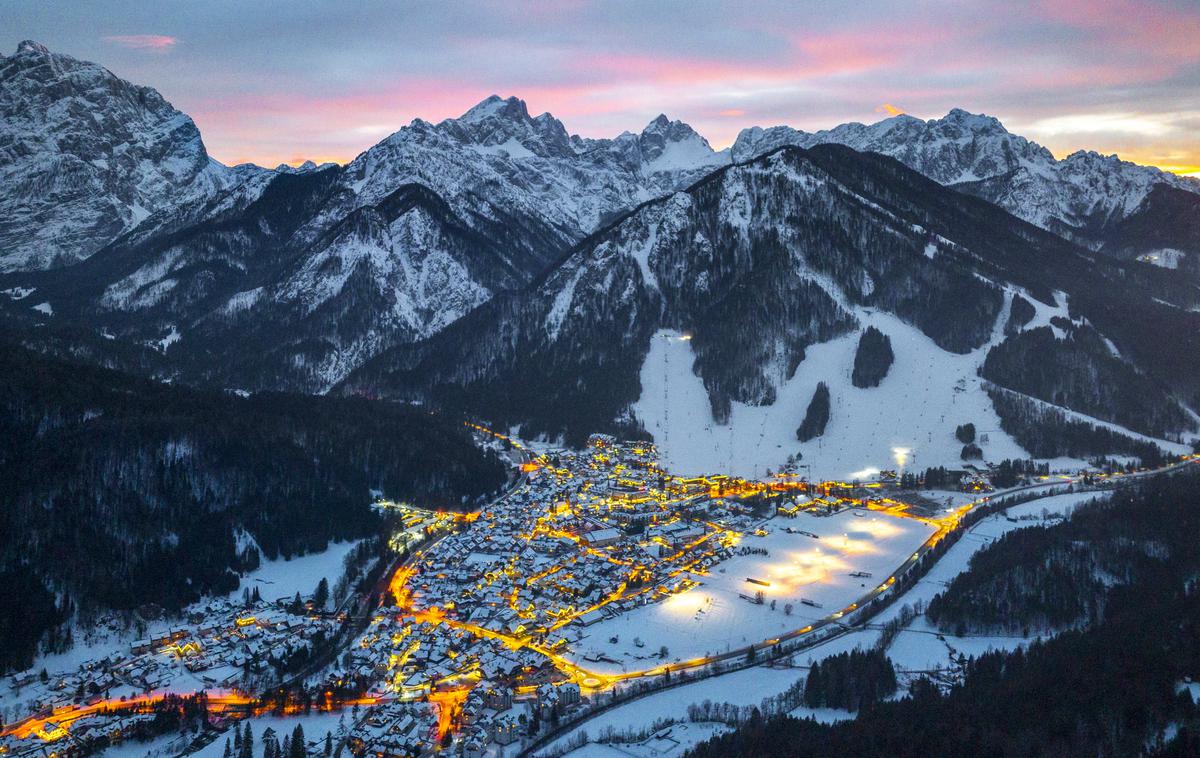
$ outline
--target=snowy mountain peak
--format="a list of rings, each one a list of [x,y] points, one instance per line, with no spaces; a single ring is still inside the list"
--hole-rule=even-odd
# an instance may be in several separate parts
[[[457,120],[463,123],[474,123],[493,118],[502,118],[510,120],[523,121],[531,121],[525,102],[515,97],[502,98],[494,93],[471,108]]]
[[[25,40],[19,43],[16,53],[18,55],[26,54],[43,55],[50,55],[49,49],[40,43],[30,40]]]
[[[1005,134],[1010,134],[997,118],[983,114],[975,114],[960,108],[952,108],[942,120],[934,119],[929,121],[930,124],[938,124],[939,121],[959,125],[976,132],[999,132]]]
[[[16,55],[0,58],[0,187],[0,270],[40,268],[73,262],[85,257],[157,211],[169,209],[227,188],[239,181],[239,173],[210,160],[193,120],[173,107],[155,90],[129,83],[96,64],[51,51],[34,41],[21,42]]]
[[[682,141],[690,139],[696,139],[707,145],[707,141],[687,123],[677,120],[671,120],[665,114],[661,114],[646,125],[641,134],[644,138],[653,135],[661,135],[666,141]]]
[[[645,132],[654,130],[655,131],[663,129],[671,124],[671,121],[665,114],[661,113],[653,119],[651,121],[643,131]]]
[[[1083,150],[1060,161],[1045,147],[1008,131],[997,118],[954,107],[941,119],[920,120],[903,114],[871,124],[850,123],[812,134],[783,126],[745,129],[740,133],[732,149],[734,161],[742,162],[788,144],[808,148],[823,143],[842,144],[859,151],[874,152],[890,156],[936,181],[979,196],[1032,223],[1096,248],[1102,243],[1096,234],[1135,210],[1158,182],[1195,192],[1200,190],[1200,184],[1147,166],[1141,166]]]
[[[714,166],[729,162],[728,152],[717,153],[713,151],[708,141],[687,124],[681,121],[669,119],[666,115],[660,114],[648,124],[636,138],[641,158],[649,171],[674,170],[691,166]],[[621,139],[630,139],[622,135]]]

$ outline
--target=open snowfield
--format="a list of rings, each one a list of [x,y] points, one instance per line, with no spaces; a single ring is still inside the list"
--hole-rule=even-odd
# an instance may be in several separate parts
[[[769,522],[767,537],[746,536],[739,547],[766,549],[768,555],[739,555],[714,567],[709,574],[694,576],[702,584],[659,603],[645,606],[583,629],[584,638],[572,646],[571,658],[587,669],[605,672],[635,671],[659,665],[658,652],[662,646],[668,647],[668,661],[680,661],[741,648],[801,627],[849,605],[885,579],[934,532],[932,527],[919,522],[855,509],[826,517],[803,514],[794,519],[776,518]],[[762,590],[766,603],[758,606],[739,596]],[[819,539],[784,531],[788,527],[818,534]],[[851,577],[850,572],[869,572],[873,577]],[[803,604],[802,598],[820,604],[820,609]],[[747,577],[766,582],[768,586],[747,582]],[[787,604],[793,605],[791,616],[784,613]],[[586,660],[601,655],[610,660]]]
[[[580,731],[586,731],[593,739],[610,727],[618,731],[648,729],[660,720],[669,718],[686,719],[688,705],[709,701],[737,705],[759,705],[763,699],[780,694],[804,677],[804,672],[798,669],[755,667],[684,685],[636,700],[606,712],[552,743],[547,750],[566,743]],[[796,714],[802,717],[810,715],[821,721],[829,722],[853,717],[850,713],[834,709],[799,709]],[[572,758],[599,757],[608,754],[580,752],[589,748],[582,748],[569,754]]]
[[[298,592],[303,596],[311,596],[322,578],[326,578],[331,590],[344,573],[344,559],[356,545],[356,541],[340,543],[330,543],[326,550],[286,560],[281,558],[271,561],[264,561],[259,568],[243,577],[238,590],[229,596],[239,595],[244,588],[258,588],[263,599],[269,602],[284,598],[290,599]]]
[[[953,436],[957,425],[971,422],[987,440],[979,442],[988,461],[1029,456],[1008,434],[999,430],[999,421],[976,373],[991,343],[963,356],[945,352],[915,328],[886,313],[856,309],[863,328],[871,324],[890,337],[896,360],[878,388],[856,389],[849,381],[860,332],[810,347],[793,376],[778,387],[777,401],[771,406],[751,406],[734,402],[729,425],[714,423],[703,382],[693,371],[694,356],[689,342],[676,332],[662,330],[655,335],[641,371],[642,394],[633,411],[656,440],[664,467],[679,474],[723,473],[761,478],[769,468],[778,468],[791,453],[800,452],[814,479],[866,478],[881,469],[924,468],[935,465],[960,465],[962,444]],[[826,381],[831,391],[831,417],[824,435],[806,443],[796,441],[796,432],[819,381]]]
[[[569,753],[570,758],[669,758],[682,755],[691,748],[700,743],[730,730],[725,724],[707,723],[681,723],[666,727],[647,738],[637,743],[621,742],[610,744],[590,743]]]

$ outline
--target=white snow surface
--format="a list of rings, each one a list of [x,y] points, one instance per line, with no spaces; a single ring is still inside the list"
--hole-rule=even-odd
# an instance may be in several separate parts
[[[229,594],[231,598],[239,595],[244,588],[258,588],[263,599],[269,602],[279,599],[291,599],[297,592],[304,596],[311,595],[322,578],[327,579],[331,590],[343,573],[344,559],[358,543],[351,541],[342,543],[331,543],[326,550],[286,560],[281,558],[263,562],[257,569],[243,577],[238,589]]]
[[[667,661],[674,662],[741,648],[805,626],[856,601],[885,579],[933,533],[933,527],[920,522],[867,511],[849,510],[830,516],[800,515],[794,519],[776,518],[766,523],[767,537],[745,536],[739,546],[768,550],[768,555],[739,555],[715,565],[707,575],[693,575],[700,585],[660,602],[638,608],[582,629],[583,639],[573,645],[568,657],[593,671],[614,672],[652,668],[662,662],[657,656],[661,647],[668,647]],[[752,596],[761,589],[766,603],[757,606],[739,595]],[[820,539],[785,531],[787,527],[819,535]],[[851,577],[851,572],[868,572],[872,577]],[[747,582],[747,578],[768,582],[769,587]],[[818,603],[819,608],[802,604],[802,598]],[[793,605],[791,615],[784,612],[787,604]],[[599,655],[611,660],[586,660]]]
[[[957,425],[970,422],[989,439],[981,444],[986,459],[1025,458],[1029,455],[999,427],[999,420],[976,372],[991,343],[964,355],[945,352],[914,327],[889,314],[859,309],[855,313],[864,328],[872,324],[890,337],[896,360],[878,387],[859,389],[849,380],[860,335],[857,331],[809,348],[794,375],[782,383],[773,406],[753,406],[734,402],[728,425],[714,423],[703,381],[693,372],[694,354],[681,334],[666,330],[656,333],[641,371],[642,394],[633,411],[656,440],[664,467],[681,475],[718,472],[757,478],[782,465],[790,454],[799,452],[811,477],[829,479],[867,478],[882,469],[922,469],[935,465],[960,466],[962,444],[953,436]],[[799,444],[795,432],[820,381],[828,383],[831,394],[830,421],[823,436]]]
[[[928,601],[945,588],[954,577],[968,568],[971,556],[1008,531],[1039,524],[1043,508],[1051,518],[1066,516],[1082,503],[1106,494],[1093,492],[1050,494],[1061,488],[1047,486],[1047,495],[982,520],[964,535],[918,583],[873,620],[873,628],[856,630],[795,654],[794,664],[804,667],[830,656],[858,648],[867,649],[876,644],[879,636],[878,625],[896,617],[904,606]],[[608,725],[618,730],[647,728],[662,718],[686,719],[687,705],[708,700],[742,705],[757,704],[765,697],[776,695],[804,677],[806,670],[760,666],[708,678],[633,701],[590,719],[547,747],[552,749],[584,731],[594,738]],[[947,635],[940,641],[920,616],[894,641],[887,654],[901,672],[915,672],[950,668],[952,651],[974,656],[991,649],[1012,649],[1027,642],[1022,638],[986,636],[958,637]],[[811,716],[822,722],[854,717],[852,713],[833,710],[800,708],[792,713],[799,718]],[[604,752],[584,752],[601,746],[590,745],[569,754],[573,758],[609,755]],[[925,493],[936,499],[948,496],[958,502],[958,493]]]
[[[735,705],[758,705],[764,698],[781,693],[805,675],[798,669],[777,669],[765,667],[755,667],[687,684],[636,700],[608,711],[576,728],[549,745],[544,752],[548,752],[558,745],[564,744],[581,731],[585,731],[593,738],[609,726],[619,731],[652,727],[657,720],[670,718],[685,719],[688,705],[709,700],[715,703],[729,703]],[[829,722],[841,719],[852,718],[852,714],[832,709],[806,709],[802,716],[811,714],[819,720]],[[581,756],[605,756],[604,752],[592,753],[575,751],[569,754],[574,758]]]

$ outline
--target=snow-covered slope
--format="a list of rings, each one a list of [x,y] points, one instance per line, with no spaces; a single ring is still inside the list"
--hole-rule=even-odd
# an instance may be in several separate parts
[[[1200,182],[1093,152],[1079,151],[1059,161],[1044,147],[1007,131],[998,119],[953,108],[944,118],[925,121],[903,114],[873,124],[847,123],[829,130],[808,133],[785,126],[746,129],[740,133],[732,149],[733,160],[742,161],[785,145],[808,147],[819,144],[834,143],[891,156],[940,183],[983,197],[1025,220],[1094,248],[1104,243],[1104,231],[1134,213],[1157,183],[1200,193]]]
[[[563,401],[552,412],[565,420],[580,407],[547,377],[570,375],[589,359],[593,392],[605,409],[588,422],[603,426],[638,397],[636,372],[655,330],[693,330],[697,368],[716,419],[724,423],[737,405],[771,405],[811,346],[862,328],[861,307],[893,314],[954,355],[977,350],[989,339],[1009,283],[1043,300],[1097,261],[947,186],[992,200],[1035,223],[1093,243],[1095,230],[1120,229],[1120,258],[1139,255],[1140,230],[1194,214],[1192,185],[1155,170],[1082,154],[1060,161],[990,118],[957,111],[929,123],[906,116],[809,135],[783,127],[746,130],[731,150],[717,152],[688,125],[659,115],[641,131],[598,140],[573,135],[551,114],[532,116],[519,98],[488,97],[459,117],[433,123],[416,119],[343,166],[224,167],[208,158],[194,124],[153,91],[122,81],[99,67],[23,42],[16,55],[0,59],[0,157],[0,268],[36,268],[86,258],[72,266],[0,275],[0,291],[16,294],[0,304],[31,329],[53,324],[72,353],[88,334],[99,352],[142,351],[119,365],[227,386],[325,391],[385,350],[434,337],[495,297],[535,284],[534,294],[508,297],[488,315],[515,332],[473,327],[490,347],[448,369],[455,383],[488,382],[505,373],[532,402]],[[1177,284],[1191,263],[1185,257],[1178,272],[1140,265],[1121,286],[1152,289],[1151,306],[1110,307],[1108,290],[1072,300],[1110,322],[1098,331],[1136,364],[1157,365],[1172,386],[1188,386],[1191,349],[1150,350],[1155,341],[1131,338],[1167,318],[1187,319],[1199,298]],[[804,156],[745,162],[782,146],[825,143],[893,156],[943,187],[890,160],[831,148]],[[1190,250],[1194,241],[1170,235],[1154,239],[1153,250]]]
[[[502,291],[521,287],[607,219],[689,183],[729,160],[686,125],[660,115],[641,132],[603,141],[573,136],[549,113],[532,118],[521,100],[491,96],[455,119],[434,124],[417,119],[343,166],[305,164],[268,171],[254,167],[227,168],[208,159],[193,123],[152,92],[121,81],[107,72],[27,43],[13,61],[10,89],[36,89],[47,113],[25,130],[39,134],[51,120],[58,131],[91,134],[86,154],[119,154],[124,162],[105,161],[116,179],[128,179],[131,201],[87,187],[76,196],[37,194],[60,221],[38,221],[11,256],[20,266],[45,267],[49,259],[26,260],[22,251],[47,251],[46,239],[65,240],[64,228],[78,230],[86,265],[14,280],[14,286],[36,290],[57,324],[77,322],[108,336],[164,350],[182,376],[248,387],[288,387],[321,392],[386,346],[429,336]],[[34,162],[12,168],[18,189],[46,184],[36,173],[54,151],[44,144],[22,147]],[[29,190],[4,195],[13,210],[13,237],[27,224]],[[50,73],[66,71],[87,84],[90,101],[56,87]],[[116,125],[93,129],[100,116]]]
[[[262,169],[235,170],[209,158],[195,124],[152,89],[130,84],[97,65],[52,52],[36,42],[25,41],[13,55],[0,58],[0,271],[43,268],[72,263],[88,256],[156,212],[206,200],[237,185]]]
[[[999,332],[984,346],[965,354],[946,352],[915,328],[892,315],[868,309],[854,309],[862,326],[875,326],[890,338],[897,359],[878,388],[857,388],[849,381],[860,330],[811,347],[795,373],[779,385],[774,403],[768,406],[735,403],[727,423],[719,424],[712,419],[702,381],[693,372],[694,356],[689,343],[671,331],[657,333],[641,369],[642,394],[632,410],[656,440],[665,467],[683,473],[725,472],[750,477],[763,477],[768,470],[777,470],[794,454],[814,477],[842,479],[866,478],[883,469],[912,469],[959,464],[962,444],[954,435],[957,425],[971,423],[987,433],[987,442],[981,446],[988,461],[1023,458],[1029,455],[1004,431],[976,372],[989,346],[1004,337]],[[795,433],[819,381],[831,388],[831,416],[823,434],[802,444]]]
[[[954,464],[963,448],[954,427],[968,423],[989,434],[982,453],[990,460],[1024,456],[1025,450],[1003,427],[977,373],[990,350],[1030,329],[1058,329],[1072,351],[1047,377],[996,370],[995,377],[1106,419],[1122,416],[1139,393],[1174,434],[1188,424],[1161,378],[1148,383],[1140,372],[1171,372],[1154,361],[1153,333],[1200,326],[1198,319],[1178,309],[1149,307],[1156,281],[1143,282],[1114,263],[1099,267],[1087,252],[979,200],[945,188],[884,157],[826,144],[807,151],[790,147],[714,173],[689,189],[650,203],[587,241],[534,287],[493,301],[425,342],[390,349],[350,376],[342,390],[451,404],[504,425],[522,424],[524,433],[577,440],[598,429],[625,431],[642,426],[657,438],[672,466],[762,473],[798,451],[825,475],[842,476],[864,467],[886,467],[898,447],[919,455],[922,465]],[[878,387],[856,388],[850,378],[859,335],[871,325],[890,337],[896,360]],[[828,428],[818,438],[799,444],[796,433],[818,381],[830,386],[833,407]],[[1126,383],[1100,398],[1071,387],[1091,372]],[[1008,328],[1015,292],[1039,302],[1030,318]],[[1120,299],[1158,325],[1113,317]],[[1041,365],[1042,340],[1021,338],[1031,366]],[[1176,353],[1200,364],[1196,346],[1180,344]],[[1062,307],[1058,290],[1070,293],[1071,311]]]

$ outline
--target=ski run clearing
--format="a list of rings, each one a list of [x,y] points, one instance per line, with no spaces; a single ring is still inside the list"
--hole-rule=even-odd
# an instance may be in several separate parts
[[[677,332],[662,330],[655,335],[641,371],[642,395],[633,410],[657,442],[664,468],[682,474],[719,472],[755,478],[783,464],[791,453],[801,453],[801,463],[814,479],[865,479],[884,469],[920,469],[936,465],[961,466],[962,443],[954,436],[956,425],[975,423],[986,459],[1027,458],[1027,453],[1004,431],[976,372],[991,343],[965,355],[946,352],[915,328],[884,312],[856,311],[863,328],[874,326],[890,337],[896,360],[878,387],[859,389],[850,382],[860,331],[809,347],[794,375],[780,383],[775,404],[755,406],[734,402],[728,425],[715,423],[702,379],[693,372],[694,355],[689,341]],[[830,420],[824,434],[803,444],[795,436],[819,381],[828,384],[831,394]]]

